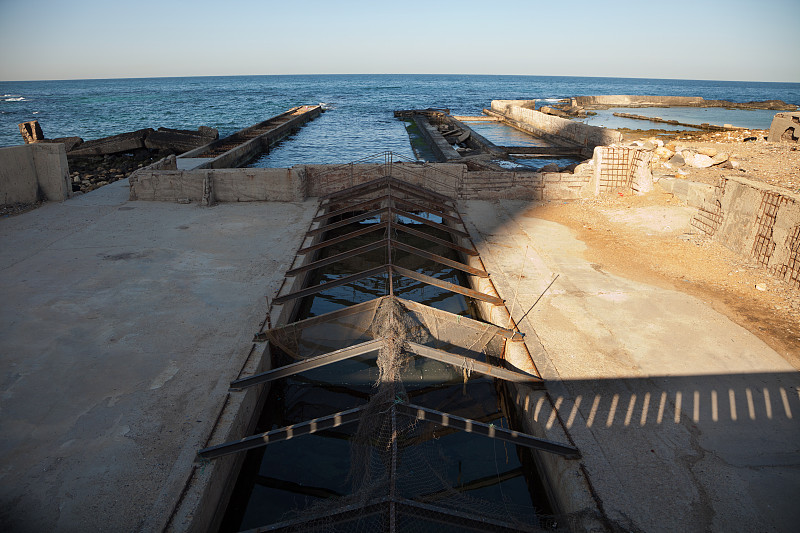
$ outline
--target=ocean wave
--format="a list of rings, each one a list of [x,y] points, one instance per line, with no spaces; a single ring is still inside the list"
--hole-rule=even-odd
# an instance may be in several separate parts
[[[21,101],[25,101],[25,98],[21,96],[16,96],[18,97],[13,97],[5,98],[4,101],[9,102]],[[11,95],[4,95],[7,96],[13,96]]]

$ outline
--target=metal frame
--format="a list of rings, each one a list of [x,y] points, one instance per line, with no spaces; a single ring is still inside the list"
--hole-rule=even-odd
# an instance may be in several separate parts
[[[384,346],[384,339],[376,339],[286,365],[244,378],[237,379],[231,382],[230,391],[239,391],[253,386],[283,378],[379,350]],[[461,367],[473,372],[508,381],[522,383],[543,383],[542,377],[507,369],[477,360],[471,357],[454,355],[442,350],[412,342],[407,342],[404,349],[409,353],[457,367]]]

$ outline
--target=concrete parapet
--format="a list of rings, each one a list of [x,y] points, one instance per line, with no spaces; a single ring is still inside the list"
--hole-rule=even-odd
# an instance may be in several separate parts
[[[206,169],[186,171],[178,170],[155,170],[139,171],[130,177],[130,200],[183,202],[201,202],[205,205],[221,202],[272,201],[283,202],[302,201],[305,197],[301,168],[296,167],[291,169],[252,168],[244,169]]]
[[[591,174],[491,171],[468,171],[466,165],[451,163],[434,164],[394,163],[389,170],[382,164],[348,165],[297,165],[290,169],[270,168],[176,170],[173,158],[135,172],[130,178],[130,200],[202,202],[283,201],[301,201],[308,197],[318,197],[388,175],[456,199],[505,199],[560,200],[575,199],[593,195]],[[213,197],[209,197],[208,187],[213,191]]]
[[[610,129],[589,125],[542,113],[538,111],[518,105],[516,101],[492,100],[491,105],[492,111],[502,114],[507,122],[511,125],[562,146],[575,146],[581,148],[583,155],[590,158],[595,147],[621,142],[622,138],[621,133]]]
[[[0,148],[0,204],[19,203],[33,203],[39,200],[62,201],[72,196],[72,188],[64,144],[36,143],[4,148]]]
[[[800,195],[787,190],[735,176],[730,176],[721,179],[710,198],[701,206],[692,221],[694,227],[735,252],[753,259],[770,272],[794,287],[800,288]]]

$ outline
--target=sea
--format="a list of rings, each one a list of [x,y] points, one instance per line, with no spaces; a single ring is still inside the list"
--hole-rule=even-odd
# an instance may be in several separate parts
[[[0,147],[22,144],[18,123],[37,119],[47,138],[75,136],[88,140],[144,128],[196,129],[202,125],[217,128],[222,137],[301,104],[323,104],[327,111],[253,165],[282,168],[301,163],[347,163],[391,151],[403,157],[415,158],[403,121],[393,118],[394,109],[448,108],[453,115],[480,115],[493,99],[536,99],[544,105],[566,97],[582,95],[623,94],[695,96],[739,102],[774,99],[800,105],[800,83],[783,83],[621,78],[475,75],[270,75],[266,76],[199,77],[0,82]],[[733,111],[729,110],[672,108],[634,111],[692,123],[728,123],[742,127],[767,129],[775,111]],[[586,121],[594,125],[648,129],[662,125],[613,117],[611,112],[602,112]],[[491,125],[474,124],[475,129],[502,144],[510,130],[493,130]]]

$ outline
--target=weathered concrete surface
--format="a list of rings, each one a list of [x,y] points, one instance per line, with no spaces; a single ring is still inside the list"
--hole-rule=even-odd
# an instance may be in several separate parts
[[[753,259],[772,273],[795,287],[800,288],[800,195],[786,189],[736,176],[728,176],[721,179],[719,184],[699,209],[692,221],[693,226],[736,253]]]
[[[0,204],[19,203],[33,203],[40,199],[52,201],[62,201],[72,196],[72,187],[64,144],[49,144],[37,143],[10,147],[0,148]]]
[[[0,221],[0,370],[0,520],[4,531],[160,531],[187,481],[197,449],[203,446],[224,401],[229,381],[237,376],[265,312],[265,297],[273,297],[314,213],[316,202],[219,205],[210,209],[161,203],[129,202],[126,179],[81,196]]]
[[[591,157],[595,147],[621,142],[622,134],[614,130],[585,124],[539,112],[524,104],[520,106],[519,101],[493,100],[491,104],[491,111],[502,115],[505,122],[517,128],[562,146],[576,146],[581,148],[583,154],[587,157]]]
[[[741,103],[722,100],[707,100],[698,96],[673,96],[651,95],[593,95],[591,96],[578,96],[571,99],[572,105],[592,109],[603,109],[611,107],[724,107],[750,109],[796,110],[798,106],[778,100],[754,101]]]
[[[69,156],[78,156],[101,155],[133,151],[138,149],[145,148],[145,138],[150,134],[154,133],[153,128],[148,128],[132,132],[128,132],[112,136],[94,140],[86,141],[70,152]]]
[[[166,128],[161,128],[147,135],[144,140],[145,147],[151,150],[172,150],[178,153],[183,153],[210,143],[219,138],[219,133],[217,129],[204,126],[200,126],[197,131],[181,130]]]
[[[792,113],[777,113],[773,118],[770,128],[767,140],[770,142],[787,142],[798,143],[800,136],[800,113],[796,112]]]
[[[800,376],[788,362],[754,336],[694,297],[613,276],[582,258],[583,245],[566,227],[536,218],[530,203],[515,201],[461,203],[469,229],[494,282],[516,321],[531,307],[557,273],[558,280],[520,324],[537,365],[548,383],[549,400],[534,392],[522,392],[517,401],[534,421],[545,427],[563,423],[582,454],[586,472],[611,524],[626,531],[795,531],[800,518],[797,496],[800,492]]]

